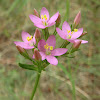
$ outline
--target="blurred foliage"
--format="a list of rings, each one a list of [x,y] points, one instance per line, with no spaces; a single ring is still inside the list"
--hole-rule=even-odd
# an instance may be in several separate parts
[[[23,62],[31,63],[27,61],[21,56],[20,56],[13,43],[13,41],[22,39],[21,38],[21,34],[22,30],[26,31],[32,34],[35,32],[35,27],[29,18],[29,14],[33,14],[33,9],[36,8],[39,13],[41,9],[44,5],[49,11],[51,16],[58,11],[60,12],[62,20],[61,26],[64,20],[69,20],[67,21],[71,24],[79,10],[81,10],[82,17],[81,20],[80,27],[84,27],[84,30],[88,32],[86,36],[82,38],[89,41],[89,43],[81,46],[79,51],[74,54],[75,57],[71,59],[72,58],[65,57],[67,58],[60,58],[59,60],[60,64],[56,67],[54,67],[50,65],[43,74],[40,81],[39,88],[36,94],[35,99],[36,100],[71,100],[75,100],[75,96],[77,100],[100,100],[100,72],[99,74],[100,68],[100,38],[99,40],[100,32],[100,12],[100,1],[98,0],[44,0],[0,0],[0,100],[29,100],[30,95],[33,87],[34,86],[35,74],[34,72],[21,69],[18,65],[18,62],[24,63]],[[58,46],[62,40],[62,39],[57,36],[58,39],[57,44]],[[49,29],[51,33],[52,32],[54,31],[54,26]],[[70,79],[71,81],[72,86],[68,83]],[[80,87],[80,91],[78,90]]]

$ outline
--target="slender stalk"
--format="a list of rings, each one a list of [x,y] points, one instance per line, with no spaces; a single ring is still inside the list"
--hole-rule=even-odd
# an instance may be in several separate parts
[[[45,35],[45,39],[47,40],[49,36],[49,33],[48,28],[46,28],[44,29]]]
[[[53,34],[54,35],[58,34],[57,33],[56,28]]]
[[[66,47],[70,42],[69,43],[66,39],[60,47],[61,48],[66,48]]]
[[[37,74],[37,75],[34,88],[32,92],[32,94],[30,100],[33,100],[35,93],[36,92],[39,81],[41,73],[42,72],[38,73]]]

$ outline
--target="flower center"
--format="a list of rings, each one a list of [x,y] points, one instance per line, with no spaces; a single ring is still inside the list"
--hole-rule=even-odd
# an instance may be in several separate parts
[[[41,15],[42,22],[44,26],[47,26],[48,25],[47,20],[47,15],[45,14],[46,15]]]
[[[33,43],[29,43],[30,46],[33,46]]]
[[[67,30],[68,34],[67,38],[70,39],[73,33],[73,32],[77,32],[79,30],[77,29],[73,29],[75,30],[71,32],[71,30]],[[68,33],[72,32],[71,33],[71,34]]]
[[[28,42],[29,41],[32,40],[33,36],[29,37],[27,37]]]
[[[47,43],[45,46],[44,44],[44,47],[46,50],[51,49],[49,50],[53,50],[53,46],[49,46]]]
[[[45,27],[46,25],[47,27],[48,23],[43,21],[42,22]]]
[[[41,19],[43,20],[43,19],[47,20],[47,18],[46,13],[45,15],[41,15]]]
[[[71,35],[68,35],[68,39],[72,38],[71,37]]]

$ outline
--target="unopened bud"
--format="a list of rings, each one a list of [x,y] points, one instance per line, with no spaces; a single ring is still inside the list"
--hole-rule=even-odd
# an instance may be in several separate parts
[[[34,15],[38,17],[39,17],[39,15],[36,9],[34,7]]]
[[[58,27],[60,25],[61,21],[61,15],[59,14],[57,19],[56,22],[56,27]]]
[[[35,49],[34,52],[34,56],[36,60],[41,60],[41,56],[38,50]]]
[[[81,44],[81,40],[76,41],[78,42],[74,42],[73,47],[73,48],[78,49]]]
[[[76,26],[80,23],[81,16],[81,12],[79,11],[74,20],[75,27]]]
[[[36,39],[40,40],[41,38],[41,34],[38,28],[36,28],[35,33],[35,39]]]
[[[83,36],[87,34],[86,30],[85,32],[83,32],[81,36]]]
[[[23,53],[26,52],[25,49],[21,48],[23,47],[17,46],[16,47],[19,52],[19,53]]]

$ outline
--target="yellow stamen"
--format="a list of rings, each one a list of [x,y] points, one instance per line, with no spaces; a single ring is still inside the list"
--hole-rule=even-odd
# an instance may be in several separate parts
[[[71,38],[71,35],[68,35],[68,38]]]
[[[44,17],[42,14],[41,17],[42,21],[43,19],[47,20],[47,17],[45,13]]]
[[[44,19],[47,20],[47,17]]]
[[[44,48],[48,50],[48,49],[53,50],[53,46],[49,46],[47,43],[45,46],[44,44]]]
[[[73,34],[73,31],[70,33]]]
[[[77,32],[78,30],[79,29],[74,29],[74,32]]]
[[[53,46],[50,46],[50,50],[53,50]]]
[[[45,16],[41,15],[41,19],[45,18],[43,17]]]
[[[47,44],[43,46],[45,47],[43,48],[48,49],[49,47],[49,45]]]
[[[70,30],[67,30],[68,33],[70,33]]]
[[[28,42],[29,41],[32,40],[33,36],[29,37],[27,37]]]
[[[45,13],[44,18],[46,18],[47,17]]]
[[[47,17],[45,13],[44,17],[46,21],[47,19]]]

